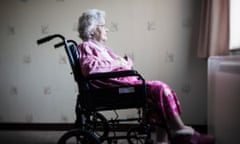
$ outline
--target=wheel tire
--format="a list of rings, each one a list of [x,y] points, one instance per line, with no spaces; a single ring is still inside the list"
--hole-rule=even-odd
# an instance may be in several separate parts
[[[58,144],[100,144],[100,142],[98,138],[93,134],[87,131],[83,131],[79,129],[73,129],[75,130],[71,130],[66,133],[59,139]]]

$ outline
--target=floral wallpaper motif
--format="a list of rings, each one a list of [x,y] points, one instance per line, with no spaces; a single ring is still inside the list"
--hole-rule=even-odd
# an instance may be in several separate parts
[[[11,26],[8,26],[8,35],[15,35],[15,27]]]
[[[111,32],[117,32],[118,30],[118,23],[116,22],[111,22],[110,27],[109,28]]]
[[[12,86],[9,91],[9,94],[12,96],[17,96],[18,95],[18,91],[17,87],[13,86]]]
[[[153,21],[148,21],[147,24],[147,30],[150,31],[157,29],[156,28],[156,23]]]
[[[41,28],[41,32],[44,36],[44,34],[48,34],[49,32],[49,25],[42,25]]]

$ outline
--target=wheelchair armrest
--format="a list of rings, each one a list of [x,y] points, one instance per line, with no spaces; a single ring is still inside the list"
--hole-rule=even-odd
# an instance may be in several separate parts
[[[141,80],[145,82],[144,78],[135,70],[125,70],[123,71],[112,72],[96,73],[92,74],[87,76],[86,79],[87,80],[94,80],[99,79],[114,78],[123,77],[132,76],[136,76]]]

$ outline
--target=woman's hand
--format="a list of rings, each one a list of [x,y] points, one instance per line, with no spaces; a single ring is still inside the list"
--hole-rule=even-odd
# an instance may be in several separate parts
[[[127,61],[128,61],[129,57],[126,55],[125,54],[123,58]]]
[[[118,57],[117,59],[121,67],[123,67],[123,68],[128,66],[128,62],[124,59],[126,58]]]

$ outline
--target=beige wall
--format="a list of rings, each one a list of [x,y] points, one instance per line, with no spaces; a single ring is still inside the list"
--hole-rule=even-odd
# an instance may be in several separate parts
[[[194,10],[197,6],[196,2],[189,0],[84,0],[0,0],[0,14],[1,18],[0,31],[0,122],[73,122],[75,118],[74,109],[77,91],[77,88],[70,73],[71,71],[67,58],[63,49],[55,50],[52,45],[58,41],[39,46],[35,43],[37,39],[50,34],[60,33],[71,39],[79,41],[77,30],[77,21],[82,11],[91,8],[97,8],[106,11],[107,15],[107,26],[110,28],[108,46],[121,55],[127,54],[131,56],[135,63],[135,68],[141,72],[148,80],[161,80],[171,85],[178,95],[181,101],[183,109],[183,119],[190,124],[206,124],[206,111],[207,107],[206,96],[206,62],[195,57],[192,37],[194,22]],[[120,113],[123,117],[130,117],[134,111],[127,110]],[[111,118],[111,113],[107,115]]]

